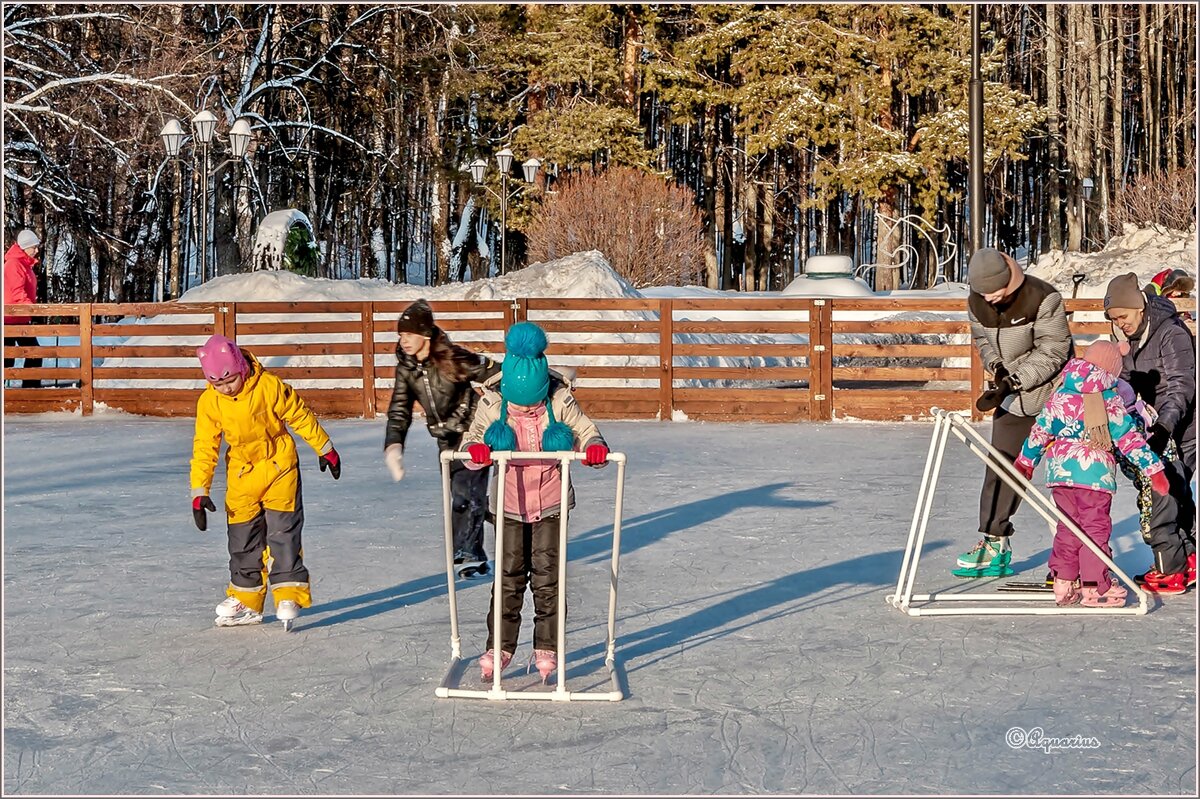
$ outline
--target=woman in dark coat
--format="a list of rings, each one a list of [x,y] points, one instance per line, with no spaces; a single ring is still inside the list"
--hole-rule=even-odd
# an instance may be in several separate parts
[[[386,464],[396,482],[404,478],[403,449],[411,422],[414,403],[419,403],[423,410],[428,430],[438,443],[439,451],[455,451],[471,422],[478,396],[471,382],[481,383],[500,371],[500,366],[487,357],[454,344],[434,322],[432,310],[423,298],[408,306],[398,320],[397,362],[393,394],[389,406],[384,445]],[[471,471],[461,461],[452,461],[451,466],[452,521],[456,568],[463,577],[488,573],[487,558],[483,543],[483,528],[487,507],[488,470]]]
[[[1111,279],[1104,300],[1105,316],[1111,320],[1115,338],[1129,341],[1130,349],[1124,357],[1121,378],[1129,382],[1141,398],[1157,411],[1157,421],[1147,432],[1148,443],[1161,457],[1172,439],[1180,452],[1180,460],[1165,460],[1171,491],[1169,497],[1155,499],[1148,542],[1154,551],[1155,564],[1144,577],[1145,587],[1165,593],[1181,593],[1196,582],[1195,507],[1190,485],[1195,469],[1196,445],[1196,362],[1195,341],[1171,301],[1141,292],[1134,272]]]

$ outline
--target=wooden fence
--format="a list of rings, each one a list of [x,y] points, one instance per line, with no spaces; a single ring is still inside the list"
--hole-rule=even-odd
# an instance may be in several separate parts
[[[779,421],[835,419],[905,420],[926,417],[931,406],[972,412],[985,377],[971,341],[963,299],[738,297],[653,299],[535,299],[432,302],[438,323],[458,344],[498,356],[503,355],[503,333],[513,322],[529,319],[548,333],[550,364],[577,367],[577,399],[596,418]],[[5,306],[6,315],[32,315],[34,324],[5,326],[4,359],[43,358],[42,368],[4,367],[6,387],[25,379],[43,381],[42,388],[5,388],[3,413],[33,413],[67,409],[90,415],[98,405],[156,417],[191,415],[204,384],[193,351],[210,334],[221,333],[239,341],[282,378],[294,384],[314,410],[323,416],[373,418],[387,410],[395,364],[395,320],[409,301],[390,302],[85,304]],[[1072,333],[1088,340],[1110,332],[1104,321],[1072,321]],[[1067,310],[1099,318],[1101,300],[1067,300]],[[37,347],[8,346],[18,335],[38,338]]]

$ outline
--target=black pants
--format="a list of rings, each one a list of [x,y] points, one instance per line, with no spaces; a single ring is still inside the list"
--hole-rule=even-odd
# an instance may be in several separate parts
[[[1194,508],[1188,487],[1178,463],[1173,461],[1164,461],[1165,473],[1168,477],[1170,492],[1167,496],[1152,495],[1149,531],[1144,534],[1144,540],[1152,549],[1155,569],[1165,574],[1175,574],[1185,570],[1187,554],[1195,550],[1194,542],[1190,541],[1190,525],[1194,515]],[[1187,495],[1186,500],[1182,498],[1184,491]]]
[[[980,498],[980,532],[987,535],[1008,537],[1014,532],[1010,519],[1019,507],[1021,499],[990,467],[986,470]],[[992,423],[991,444],[1011,462],[1020,454],[1023,443],[1036,421],[1036,417],[1014,415],[998,407],[995,412]]]
[[[521,613],[527,585],[532,590],[534,606],[534,624],[533,645],[535,649],[557,650],[558,623],[559,514],[530,523],[509,519],[504,519],[504,540],[501,560],[502,596],[501,600],[502,630],[501,650],[515,653],[521,624]],[[487,620],[488,633],[487,648],[494,649],[494,585]]]
[[[487,555],[484,546],[484,523],[487,512],[487,495],[490,466],[475,471],[466,467],[464,461],[454,461],[450,464],[453,543],[456,558],[462,555],[465,559],[487,561]]]
[[[14,337],[3,337],[4,347],[38,347],[39,343],[37,337],[27,336],[18,336]],[[40,368],[43,363],[41,358],[28,357],[23,359],[25,368]],[[41,381],[37,379],[22,379],[21,388],[36,388],[41,387]],[[16,359],[12,358],[3,358],[4,369],[12,369]]]

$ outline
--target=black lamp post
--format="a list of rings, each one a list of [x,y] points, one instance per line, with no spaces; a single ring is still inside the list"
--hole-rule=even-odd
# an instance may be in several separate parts
[[[485,185],[484,180],[487,169],[487,163],[483,158],[478,158],[471,162],[468,167],[474,183],[498,199],[501,207],[501,251],[499,269],[501,275],[506,274],[506,247],[507,211],[509,200],[516,196],[516,191],[510,194],[508,187],[508,181],[515,155],[507,147],[495,155],[501,178],[501,191],[497,194]],[[536,158],[530,158],[522,164],[523,176],[526,183],[531,184],[535,182],[542,162]]]
[[[228,137],[231,157],[210,171],[209,152],[216,130],[217,116],[204,108],[192,118],[193,141],[200,146],[201,172],[201,207],[200,211],[201,231],[199,246],[201,282],[205,282],[210,278],[208,266],[210,245],[208,229],[208,193],[209,181],[227,165],[240,163],[245,158],[254,136],[249,121],[241,117],[232,124]],[[173,159],[178,159],[185,135],[178,120],[170,118],[160,133],[167,155]],[[174,286],[177,297],[179,286]],[[195,147],[191,157],[196,158]],[[178,160],[176,164],[178,175]]]

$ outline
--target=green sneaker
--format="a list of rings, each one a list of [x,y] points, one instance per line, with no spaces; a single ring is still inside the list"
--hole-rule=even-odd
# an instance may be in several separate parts
[[[957,568],[952,570],[952,574],[959,577],[996,577],[1013,575],[1014,571],[1010,566],[1012,554],[1007,537],[997,537],[985,535],[973,549],[959,556],[957,560]]]

